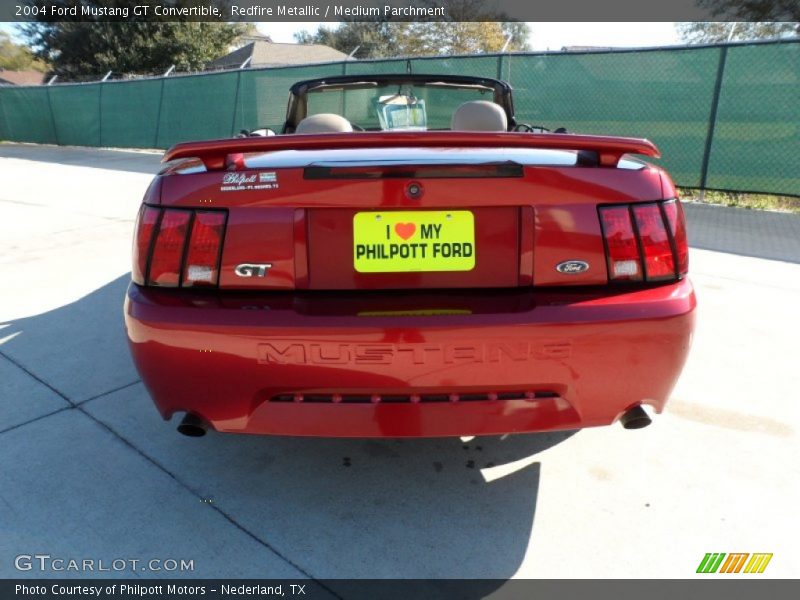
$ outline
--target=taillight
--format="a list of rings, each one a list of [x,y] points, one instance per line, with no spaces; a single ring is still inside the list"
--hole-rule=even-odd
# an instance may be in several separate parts
[[[680,203],[676,200],[671,200],[662,204],[668,221],[670,232],[674,241],[676,250],[678,273],[682,275],[688,274],[688,265],[689,257],[685,217],[683,209]]]
[[[220,211],[196,211],[184,209],[164,209],[145,205],[140,212],[137,222],[134,249],[132,276],[135,283],[165,287],[214,286],[218,283],[219,265],[227,213]]]
[[[644,257],[645,275],[648,281],[675,279],[675,264],[672,247],[660,208],[657,203],[649,204],[634,205],[632,208]]]
[[[177,287],[179,283],[187,230],[191,215],[190,211],[170,209],[166,209],[163,213],[155,240],[147,280],[148,284],[170,287]]]
[[[147,266],[148,257],[149,257],[153,232],[160,213],[159,209],[153,207],[142,205],[136,222],[135,233],[133,248],[133,256],[132,277],[133,281],[139,284],[144,284]]]
[[[183,275],[183,286],[211,286],[216,285],[218,278],[218,268],[225,222],[225,213],[204,211],[195,213]]]
[[[610,279],[617,280],[641,281],[643,277],[638,244],[634,232],[630,212],[627,206],[600,208],[601,223],[607,248],[607,256],[609,275]]]
[[[688,251],[685,222],[680,204],[675,200],[670,201],[599,207],[599,214],[607,250],[608,272],[610,281],[661,281],[677,279],[688,272]]]

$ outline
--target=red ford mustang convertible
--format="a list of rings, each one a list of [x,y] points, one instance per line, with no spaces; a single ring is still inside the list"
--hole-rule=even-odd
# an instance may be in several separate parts
[[[163,418],[182,412],[181,433],[200,436],[209,428],[226,432],[320,436],[457,436],[572,429],[620,422],[629,429],[651,423],[644,406],[661,412],[686,359],[694,324],[695,296],[687,275],[688,255],[684,215],[673,184],[665,172],[631,155],[658,156],[658,149],[647,140],[550,132],[515,120],[511,89],[506,83],[488,78],[422,75],[340,76],[303,82],[292,86],[285,125],[279,136],[266,129],[235,139],[177,144],[164,155],[168,164],[147,190],[136,224],[132,276],[124,310],[133,359]]]

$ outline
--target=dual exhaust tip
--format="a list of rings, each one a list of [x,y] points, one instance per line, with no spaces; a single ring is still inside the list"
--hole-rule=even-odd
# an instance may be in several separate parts
[[[624,429],[629,430],[641,429],[647,427],[652,423],[652,419],[641,405],[638,405],[626,411],[620,418],[620,422]]]
[[[209,427],[208,423],[199,417],[188,412],[177,427],[177,431],[182,434],[189,437],[201,437],[205,435]]]
[[[624,412],[620,418],[620,422],[624,429],[629,430],[641,429],[650,425],[653,421],[648,414],[640,404]],[[188,412],[177,427],[177,431],[182,434],[189,437],[201,437],[205,435],[209,427],[208,423],[199,417]]]

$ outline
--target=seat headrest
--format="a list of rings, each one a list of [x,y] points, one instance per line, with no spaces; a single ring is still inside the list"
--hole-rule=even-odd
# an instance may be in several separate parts
[[[343,117],[332,113],[322,113],[310,116],[301,120],[296,127],[295,133],[302,134],[329,133],[352,132],[353,130],[351,123]]]
[[[493,102],[487,101],[471,101],[460,105],[452,116],[451,125],[451,130],[456,131],[507,131],[508,126],[506,113],[501,107]]]

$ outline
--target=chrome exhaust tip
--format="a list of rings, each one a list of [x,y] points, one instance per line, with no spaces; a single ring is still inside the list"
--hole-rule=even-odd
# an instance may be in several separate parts
[[[620,418],[620,422],[624,429],[629,430],[639,429],[647,427],[652,423],[652,419],[650,417],[641,405],[638,405],[625,412]]]
[[[207,422],[193,414],[187,413],[177,427],[177,431],[182,434],[189,437],[201,437],[205,435],[209,427]]]

